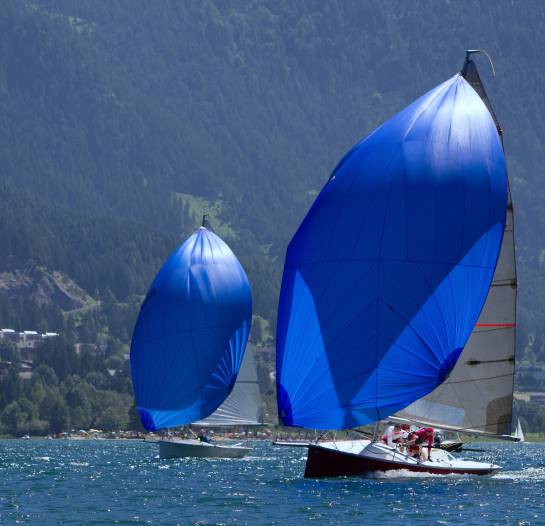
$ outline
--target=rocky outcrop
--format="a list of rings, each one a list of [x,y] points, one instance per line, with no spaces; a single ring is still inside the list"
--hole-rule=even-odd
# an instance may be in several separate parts
[[[5,262],[0,268],[0,292],[14,298],[23,296],[34,299],[39,306],[52,303],[67,311],[83,307],[92,299],[69,278],[57,272],[50,272],[46,269],[37,265],[31,260],[22,268],[13,268],[13,263]]]

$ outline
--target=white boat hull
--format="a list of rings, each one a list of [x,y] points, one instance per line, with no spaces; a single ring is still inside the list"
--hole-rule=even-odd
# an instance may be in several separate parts
[[[435,474],[465,474],[488,475],[499,471],[501,467],[493,464],[456,459],[447,452],[439,449],[432,449],[431,461],[421,461],[407,455],[380,442],[373,443],[367,440],[328,442],[309,445],[305,474],[307,478],[363,475],[379,471],[405,471]]]
[[[235,445],[231,446],[227,445],[221,445],[202,442],[196,440],[189,439],[185,440],[159,440],[159,455],[161,459],[176,458],[241,458],[248,454],[251,448]]]

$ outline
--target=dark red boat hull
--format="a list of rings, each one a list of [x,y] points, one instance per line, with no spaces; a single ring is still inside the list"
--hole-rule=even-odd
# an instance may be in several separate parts
[[[489,475],[498,471],[498,469],[462,469],[434,468],[421,465],[400,465],[400,463],[368,458],[355,454],[334,450],[316,445],[309,445],[304,478],[336,477],[341,476],[357,476],[379,471],[404,470],[434,474],[464,474]]]

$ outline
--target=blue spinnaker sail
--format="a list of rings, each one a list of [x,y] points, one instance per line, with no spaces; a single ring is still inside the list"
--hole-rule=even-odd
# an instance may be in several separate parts
[[[133,334],[130,357],[132,377],[137,406],[143,426],[149,430],[178,426],[205,418],[218,408],[231,392],[241,365],[251,325],[252,303],[250,286],[244,270],[230,248],[216,235],[202,227],[172,253],[155,278],[142,305]]]
[[[277,380],[279,417],[285,425],[322,429],[351,428],[385,418],[429,393],[448,377],[473,329],[488,293],[501,245],[507,206],[506,168],[502,147],[493,119],[475,90],[458,74],[412,103],[348,152],[336,168],[294,236],[287,250],[280,298],[277,331]]]

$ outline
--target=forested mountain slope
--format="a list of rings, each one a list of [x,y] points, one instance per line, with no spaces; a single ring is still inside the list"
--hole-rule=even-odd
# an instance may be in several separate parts
[[[119,302],[137,301],[168,251],[197,225],[201,209],[212,209],[212,222],[239,255],[252,281],[256,314],[274,322],[284,249],[311,201],[345,151],[385,119],[460,68],[467,48],[486,48],[494,59],[498,77],[492,78],[488,64],[478,58],[482,76],[503,125],[517,216],[517,238],[521,280],[520,307],[521,347],[544,359],[545,299],[545,227],[543,171],[545,164],[545,73],[543,66],[545,7],[541,1],[368,1],[364,2],[214,1],[179,2],[52,0],[5,0],[0,11],[0,189],[3,205],[0,235],[3,256],[24,264],[28,258],[50,270],[65,272],[92,297],[113,293]]]

